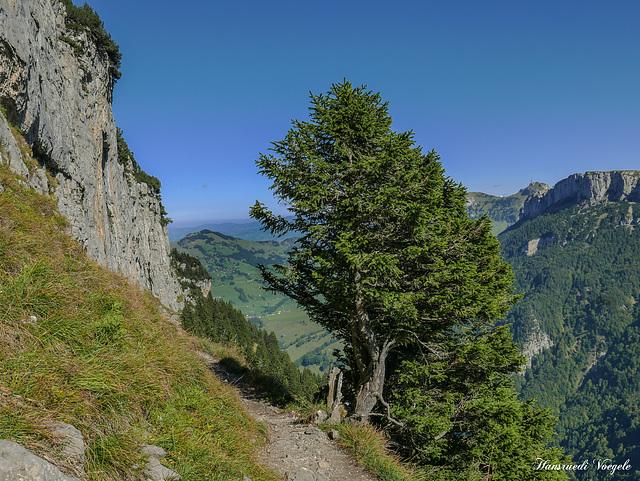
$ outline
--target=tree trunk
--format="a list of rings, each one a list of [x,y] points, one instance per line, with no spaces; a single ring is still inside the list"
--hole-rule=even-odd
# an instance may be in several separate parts
[[[396,342],[388,338],[383,340],[374,332],[359,288],[360,274],[357,270],[354,275],[354,280],[356,285],[355,308],[354,318],[352,319],[351,330],[352,338],[351,342],[354,352],[355,362],[359,376],[356,392],[355,408],[351,418],[361,422],[367,422],[372,411],[379,400],[386,406],[388,406],[382,398],[386,371],[386,359],[391,348]]]
[[[388,353],[388,349],[383,349],[371,354],[372,358],[364,373],[361,373],[361,381],[357,389],[355,409],[353,415],[356,420],[364,422],[368,420],[374,407],[382,396],[386,371],[385,361]]]

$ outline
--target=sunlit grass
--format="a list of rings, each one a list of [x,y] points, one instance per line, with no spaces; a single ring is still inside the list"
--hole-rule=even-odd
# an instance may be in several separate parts
[[[212,375],[197,352],[203,344],[164,319],[158,302],[148,294],[128,284],[123,277],[107,271],[90,260],[68,234],[66,221],[58,214],[52,200],[20,186],[15,178],[3,166],[0,170],[0,183],[4,189],[0,196],[0,438],[17,442],[74,474],[60,452],[59,439],[52,435],[48,422],[54,420],[72,424],[82,432],[87,447],[85,468],[89,480],[120,480],[141,478],[145,462],[140,450],[143,444],[160,444],[168,453],[163,463],[189,480],[241,479],[245,474],[253,480],[272,480],[278,478],[256,462],[256,452],[264,442],[264,429],[244,412],[236,394]]]
[[[418,470],[414,470],[387,449],[387,440],[382,432],[367,424],[352,424],[347,422],[326,428],[336,428],[340,435],[338,443],[347,451],[364,467],[379,479],[386,481],[421,481],[427,479]]]

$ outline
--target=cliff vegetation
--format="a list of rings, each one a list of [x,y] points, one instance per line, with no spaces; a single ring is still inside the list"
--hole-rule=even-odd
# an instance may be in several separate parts
[[[115,81],[121,78],[121,71],[120,73],[122,55],[118,46],[106,30],[103,22],[95,11],[85,2],[82,7],[78,7],[73,4],[72,0],[59,0],[66,7],[66,27],[71,30],[80,31],[88,28],[98,48],[106,54],[109,59],[110,65],[110,71]],[[77,53],[83,53],[80,45],[67,37],[64,39],[76,49],[81,49]]]
[[[136,160],[125,139],[122,129],[118,128],[116,130],[117,153],[119,163],[123,165],[126,173],[132,175],[136,182],[146,184],[149,189],[150,195],[155,196],[159,203],[160,213],[159,211],[161,225],[165,226],[172,222],[168,215],[162,202],[161,193],[161,181],[156,177],[151,175],[144,171]]]

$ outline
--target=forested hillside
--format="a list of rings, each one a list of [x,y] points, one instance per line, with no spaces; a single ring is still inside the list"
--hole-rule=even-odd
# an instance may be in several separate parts
[[[310,321],[305,312],[299,308],[295,302],[284,295],[268,292],[263,289],[263,281],[257,266],[261,264],[268,266],[285,263],[287,254],[294,240],[290,239],[281,242],[273,241],[249,241],[206,230],[188,235],[179,241],[172,243],[172,247],[180,252],[188,253],[200,261],[212,277],[212,296],[231,303],[256,325],[276,334],[280,347],[286,350],[293,361],[300,367],[310,367],[316,372],[324,372],[333,362],[332,351],[340,346],[324,328]]]
[[[520,223],[499,236],[505,258],[513,265],[517,288],[524,296],[508,315],[516,340],[533,359],[523,376],[517,376],[515,384],[525,398],[537,397],[541,402],[554,408],[559,415],[558,442],[575,461],[607,459],[622,463],[627,459],[636,464],[640,458],[640,375],[638,369],[640,351],[640,204],[623,201],[589,206],[576,205]],[[618,479],[639,479],[635,468],[623,475],[616,473]],[[612,479],[605,473],[598,473],[594,479]]]
[[[183,287],[188,294],[188,300],[180,315],[182,326],[187,330],[201,337],[233,347],[242,354],[249,368],[245,373],[254,385],[258,385],[275,401],[282,403],[295,400],[313,401],[323,381],[322,377],[314,374],[307,368],[301,371],[291,361],[288,354],[280,349],[275,333],[257,327],[244,317],[241,311],[234,308],[231,302],[213,298],[211,291],[205,297],[197,281],[210,277],[198,259],[186,253],[181,253],[174,249],[172,253],[173,264],[179,274]],[[227,364],[228,369],[235,370],[239,368],[236,361],[231,359],[223,359],[222,362]]]
[[[471,192],[467,193],[467,211],[472,219],[479,218],[486,213],[492,222],[492,231],[496,235],[502,232],[508,227],[518,221],[521,210],[527,197],[535,193],[545,192],[550,189],[547,184],[536,182],[532,182],[529,186],[510,196],[499,196],[491,195],[479,192]]]

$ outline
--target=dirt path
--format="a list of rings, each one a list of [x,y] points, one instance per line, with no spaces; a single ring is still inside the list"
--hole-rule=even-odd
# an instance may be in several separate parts
[[[239,392],[249,414],[258,421],[265,423],[269,430],[269,439],[262,453],[262,460],[265,465],[282,474],[285,480],[292,481],[375,481],[375,478],[354,462],[352,458],[334,444],[323,431],[312,425],[300,423],[292,412],[284,412],[265,401],[261,395],[232,374],[227,373],[211,356],[201,353],[209,365],[222,380],[234,386]]]

